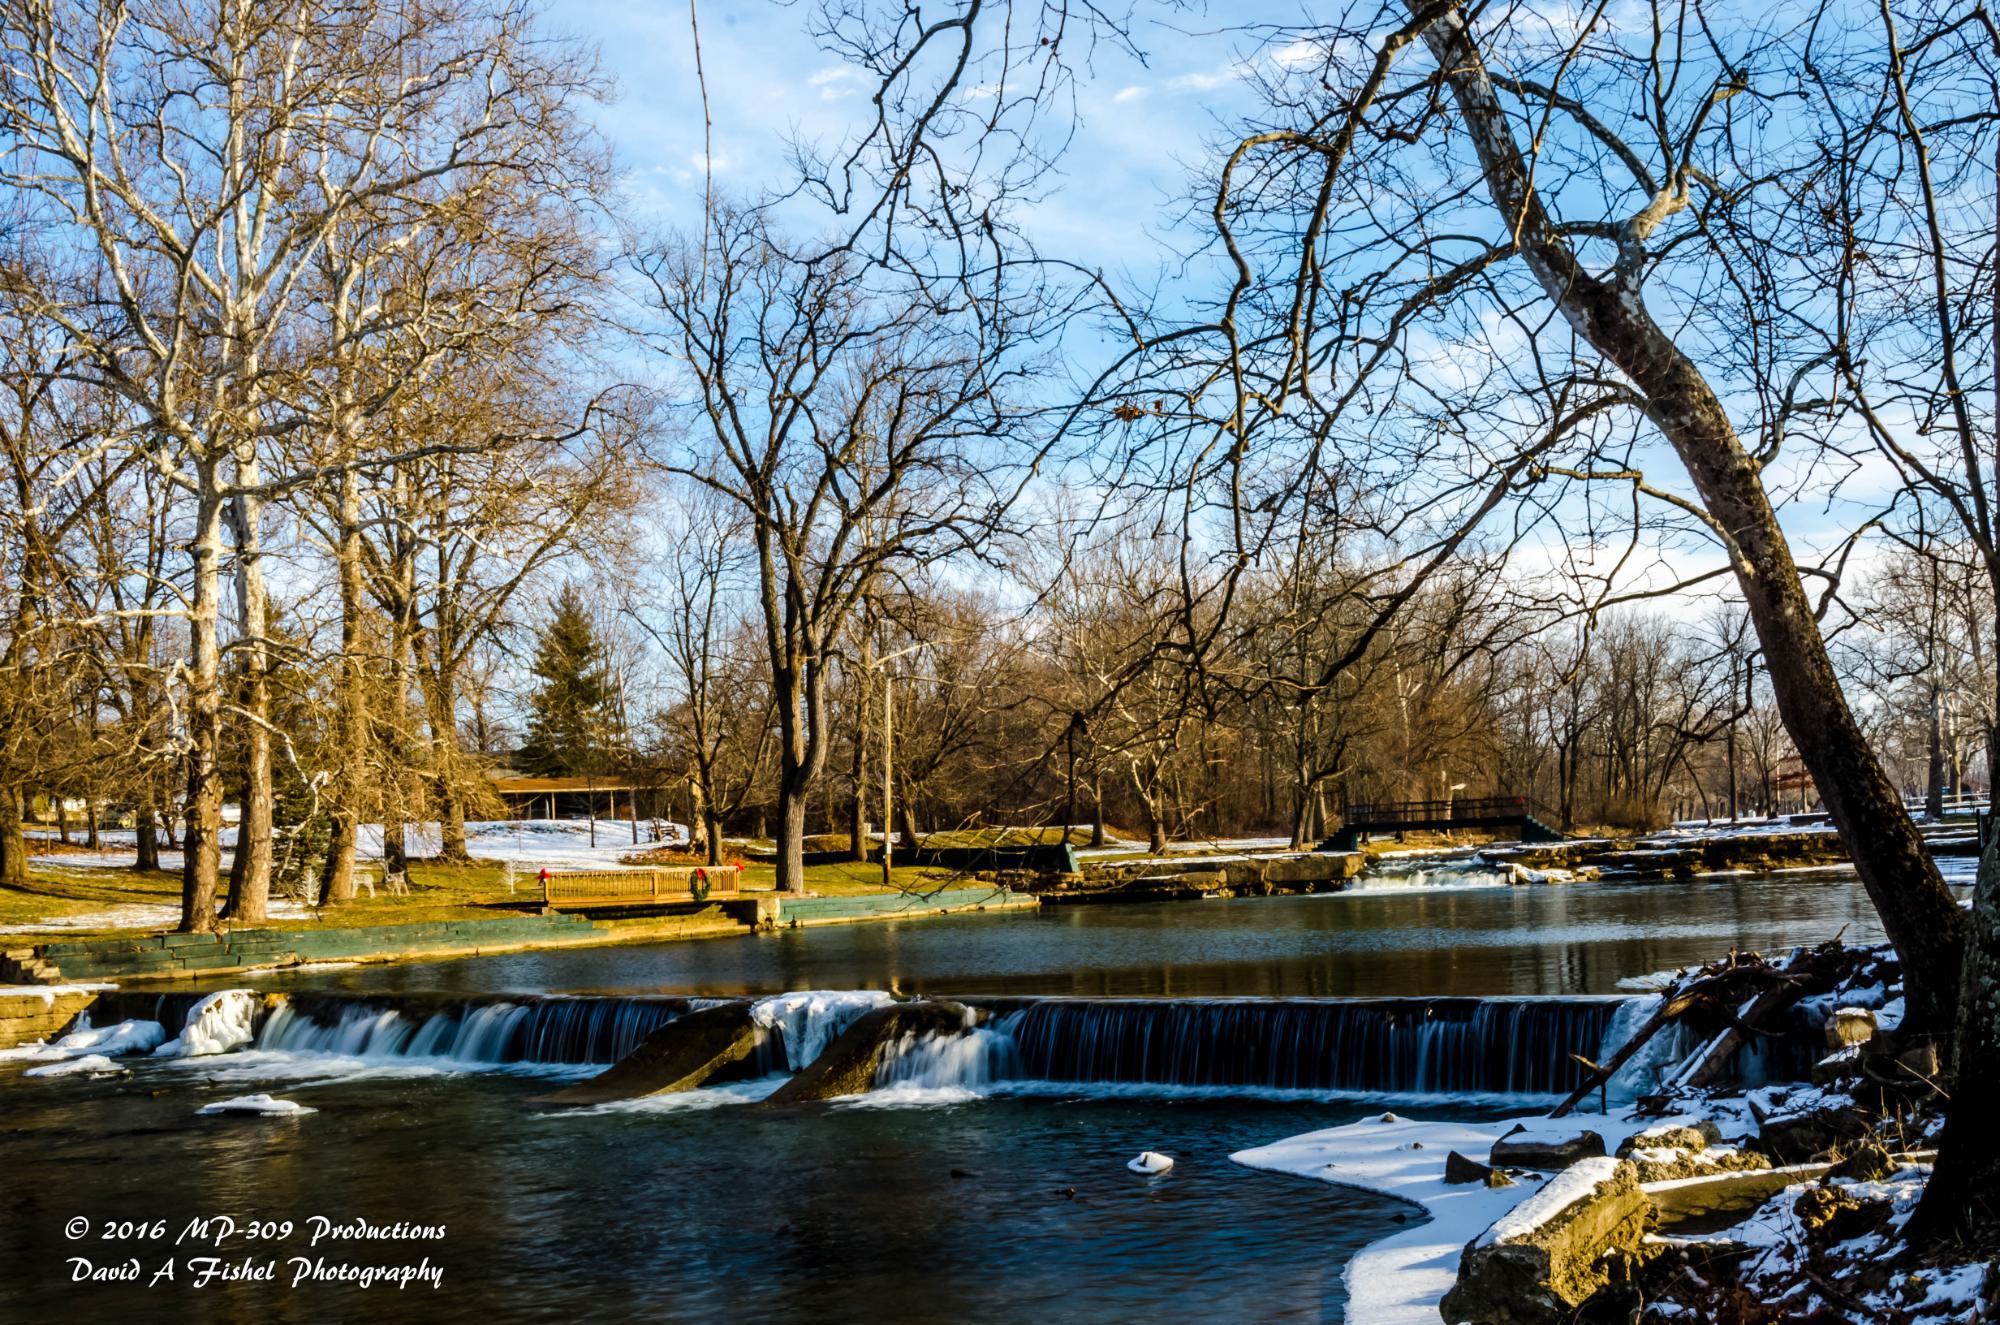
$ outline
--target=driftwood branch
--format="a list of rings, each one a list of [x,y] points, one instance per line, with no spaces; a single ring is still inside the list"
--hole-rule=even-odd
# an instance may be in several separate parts
[[[1690,1087],[1708,1084],[1752,1036],[1769,1034],[1767,1027],[1808,993],[1830,987],[1851,968],[1855,956],[1837,938],[1814,948],[1797,950],[1782,969],[1757,954],[1731,953],[1727,959],[1705,967],[1666,991],[1659,1006],[1616,1052],[1601,1064],[1589,1064],[1585,1080],[1551,1112],[1550,1117],[1564,1117],[1593,1092],[1605,1086],[1619,1069],[1659,1032],[1693,1014],[1704,1013],[1725,1023],[1727,1028],[1710,1040],[1676,1079],[1675,1084]]]

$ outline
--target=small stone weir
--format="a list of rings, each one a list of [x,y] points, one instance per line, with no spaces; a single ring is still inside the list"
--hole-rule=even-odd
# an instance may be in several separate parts
[[[1427,1094],[1553,1094],[1573,1088],[1583,1077],[1574,1055],[1597,1059],[1621,998],[1391,998],[1358,1000],[1042,1000],[989,1006],[996,1014],[992,1028],[1011,1040],[1018,1075],[1028,1080]]]
[[[519,1064],[584,1065],[617,1063],[657,1029],[705,1001],[684,998],[536,997],[480,1002],[436,1003],[297,994],[278,1002],[259,1027],[255,1048],[277,1051],[327,1053],[364,1058],[437,1058],[492,1065]]]
[[[1647,998],[1096,999],[1036,998],[966,999],[963,1004],[897,1003],[881,991],[812,991],[740,999],[539,995],[469,998],[303,992],[256,994],[254,1050],[370,1060],[441,1060],[473,1067],[625,1067],[606,1076],[597,1099],[697,1086],[725,1067],[731,1077],[791,1074],[810,1079],[842,1039],[876,1026],[861,1055],[872,1067],[845,1072],[835,1093],[890,1086],[1004,1090],[1029,1084],[1115,1085],[1253,1093],[1264,1091],[1349,1092],[1386,1095],[1551,1096],[1568,1092],[1583,1080],[1579,1058],[1599,1061],[1622,1041]],[[688,1057],[657,1033],[692,1012],[727,1006],[733,1038],[715,1064],[664,1073],[657,1062]],[[158,1020],[171,1034],[190,1017],[193,994],[109,995],[93,1011],[97,1026],[123,1019]]]

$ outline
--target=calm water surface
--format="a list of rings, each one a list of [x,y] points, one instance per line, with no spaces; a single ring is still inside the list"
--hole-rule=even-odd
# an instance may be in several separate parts
[[[1353,1252],[1411,1217],[1393,1200],[1231,1165],[1233,1150],[1353,1119],[1383,1103],[1089,1094],[763,1109],[728,1088],[598,1112],[554,1112],[534,1101],[550,1080],[355,1061],[230,1055],[178,1065],[145,1062],[120,1079],[21,1079],[18,1065],[0,1062],[0,1160],[11,1208],[0,1224],[0,1320],[244,1322],[422,1321],[1019,1322],[1340,1321],[1342,1267]],[[257,985],[416,992],[657,991],[728,994],[807,988],[875,988],[960,994],[1201,995],[1559,994],[1612,992],[1621,978],[1707,959],[1727,950],[1880,935],[1851,873],[1804,873],[1662,885],[1439,889],[1203,903],[1091,907],[828,928],[743,938],[295,973]],[[172,1234],[196,1214],[304,1222],[312,1215],[446,1225],[443,1242],[324,1247],[227,1245],[231,1259],[322,1255],[365,1263],[432,1261],[444,1269],[444,1289],[258,1284],[206,1288],[71,1284],[69,1257],[157,1262],[194,1248],[70,1240],[66,1220],[166,1219]],[[264,1090],[318,1109],[291,1119],[196,1117],[201,1103]],[[1169,1176],[1145,1180],[1123,1166],[1141,1148],[1177,1156]]]
[[[0,1320],[311,1322],[384,1319],[452,1321],[989,1322],[1340,1321],[1344,1261],[1411,1216],[1387,1198],[1250,1170],[1228,1161],[1233,1150],[1359,1117],[1363,1106],[1227,1100],[987,1099],[922,1107],[633,1107],[591,1114],[549,1113],[530,1098],[549,1084],[506,1077],[344,1078],[313,1084],[211,1080],[196,1069],[144,1066],[125,1082],[0,1081],[0,1165],[14,1190],[0,1236]],[[303,1221],[313,1214],[446,1225],[443,1241],[305,1248],[303,1232],[275,1248],[234,1240],[223,1254],[285,1261],[295,1253],[386,1265],[428,1257],[445,1271],[443,1289],[261,1284],[205,1288],[71,1284],[69,1258],[160,1260],[203,1253],[160,1243],[69,1241],[68,1220],[167,1219],[171,1237],[196,1214]],[[248,1089],[268,1089],[320,1110],[296,1119],[195,1117],[198,1104]],[[1147,1147],[1177,1156],[1172,1172],[1151,1180],[1126,1171],[1124,1161]]]
[[[1286,995],[1526,995],[1615,992],[1619,979],[1711,959],[1731,949],[1764,950],[1845,935],[1850,942],[1877,941],[1880,926],[1857,878],[1846,870],[1713,878],[1673,884],[1436,888],[1206,902],[1052,907],[1038,913],[993,913],[787,931],[754,937],[517,954],[436,963],[372,966],[265,979],[260,988],[293,984],[387,991],[496,992],[538,990],[736,994],[811,988],[876,988],[929,993],[1127,996]]]

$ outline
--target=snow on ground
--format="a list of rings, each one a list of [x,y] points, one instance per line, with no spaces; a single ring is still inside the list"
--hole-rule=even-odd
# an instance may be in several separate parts
[[[657,838],[654,821],[640,821],[636,844],[629,820],[596,820],[594,846],[590,820],[469,821],[466,826],[468,851],[475,858],[501,861],[519,868],[616,868],[625,855],[689,841],[685,825],[659,820]],[[107,830],[99,835],[103,846],[94,852],[76,849],[30,857],[33,864],[54,868],[129,868],[136,864],[135,838],[131,830]],[[407,851],[415,859],[436,854],[441,850],[441,826],[434,822],[410,824],[406,831]],[[383,848],[383,827],[379,823],[359,826],[357,847],[364,861],[380,861]],[[226,826],[220,835],[224,868],[231,862],[237,829]],[[182,864],[181,852],[162,850],[161,868],[175,870]],[[36,830],[29,835],[53,842],[52,830]]]
[[[1384,1115],[1238,1152],[1231,1158],[1247,1166],[1381,1192],[1415,1203],[1430,1216],[1429,1221],[1372,1244],[1352,1258],[1343,1273],[1348,1295],[1347,1318],[1375,1325],[1437,1325],[1439,1300],[1455,1284],[1462,1248],[1492,1224],[1546,1188],[1527,1178],[1507,1188],[1491,1189],[1480,1183],[1448,1185],[1441,1180],[1447,1152],[1454,1150],[1483,1163],[1494,1141],[1521,1125],[1530,1135],[1567,1136],[1586,1129],[1597,1132],[1612,1151],[1625,1136],[1662,1123],[1659,1119],[1633,1120],[1620,1115],[1584,1115],[1555,1120],[1539,1116],[1476,1124],[1420,1121]]]
[[[171,927],[179,922],[180,907],[137,903],[98,910],[50,917],[30,923],[10,923],[5,926],[7,933],[53,933],[84,930],[145,929],[150,930]]]

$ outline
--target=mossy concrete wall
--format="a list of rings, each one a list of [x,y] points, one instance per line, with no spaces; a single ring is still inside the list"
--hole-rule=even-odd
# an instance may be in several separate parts
[[[889,920],[964,911],[1031,909],[1038,905],[1037,897],[995,885],[985,885],[946,890],[934,893],[884,893],[847,896],[795,898],[779,894],[779,924],[807,926]]]

